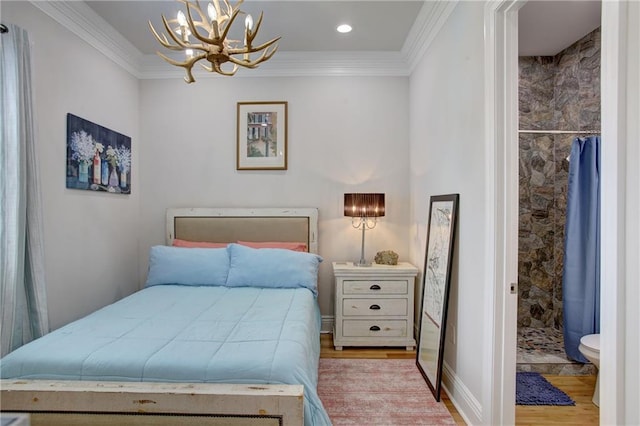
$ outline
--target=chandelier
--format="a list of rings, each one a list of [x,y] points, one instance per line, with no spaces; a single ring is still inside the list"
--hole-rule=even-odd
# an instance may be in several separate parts
[[[172,65],[185,68],[186,73],[185,82],[190,83],[195,81],[192,72],[193,64],[205,58],[211,65],[200,64],[205,70],[228,76],[234,75],[239,67],[254,68],[271,58],[277,49],[278,37],[255,47],[253,42],[259,30],[263,16],[262,11],[255,25],[249,13],[245,19],[244,40],[242,44],[237,40],[228,39],[228,33],[238,14],[246,14],[240,10],[241,0],[232,7],[228,0],[213,0],[207,4],[207,15],[202,11],[198,0],[176,0],[186,5],[186,15],[181,9],[178,13],[176,19],[167,19],[162,14],[162,21],[169,38],[164,34],[158,34],[149,20],[149,25],[152,32],[160,44],[169,50],[178,51],[183,51],[185,55],[185,61],[175,60],[157,51],[159,56]],[[231,69],[223,70],[221,65],[229,62],[233,64]],[[250,54],[262,52],[257,58],[251,59]],[[194,20],[194,11],[196,15]]]

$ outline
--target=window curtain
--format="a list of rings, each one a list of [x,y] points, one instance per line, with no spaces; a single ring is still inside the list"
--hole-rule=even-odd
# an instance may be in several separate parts
[[[1,316],[0,331],[0,350],[3,355],[48,332],[48,323],[44,271],[43,225],[33,119],[30,46],[28,35],[26,31],[14,25],[7,25],[8,32],[0,35],[0,117],[1,121],[0,174],[0,273],[1,280],[0,297]]]
[[[589,361],[579,352],[580,338],[585,335],[599,333],[600,327],[600,136],[574,139],[569,157],[570,161],[565,231],[564,264],[562,289],[563,297],[563,321],[565,352],[570,359],[585,363]]]

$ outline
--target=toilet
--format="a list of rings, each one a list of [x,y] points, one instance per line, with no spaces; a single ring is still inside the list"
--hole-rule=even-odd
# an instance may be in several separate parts
[[[592,334],[583,336],[580,340],[579,350],[583,356],[589,360],[597,369],[597,376],[594,393],[592,401],[597,406],[599,406],[599,372],[600,350],[600,334]]]

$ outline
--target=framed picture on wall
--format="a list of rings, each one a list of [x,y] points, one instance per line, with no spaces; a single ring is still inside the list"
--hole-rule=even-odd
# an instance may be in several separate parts
[[[131,138],[127,136],[72,114],[67,113],[67,131],[66,188],[123,194],[131,194]]]
[[[236,170],[287,170],[287,111],[288,103],[284,101],[276,101],[272,102],[237,102],[237,149]]]

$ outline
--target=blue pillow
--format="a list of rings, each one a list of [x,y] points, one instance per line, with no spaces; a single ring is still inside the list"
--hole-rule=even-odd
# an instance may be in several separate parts
[[[145,286],[150,286],[166,284],[174,284],[194,286],[225,286],[229,269],[229,256],[226,248],[190,248],[163,246],[153,246],[150,251],[148,276]]]
[[[232,287],[247,287],[245,286],[268,288],[295,288],[300,287],[309,289],[317,297],[317,281],[319,264],[323,259],[315,254],[294,251],[285,249],[267,248],[256,249],[237,244],[231,242],[226,249],[229,251],[230,263],[229,273],[227,279],[227,286]]]

